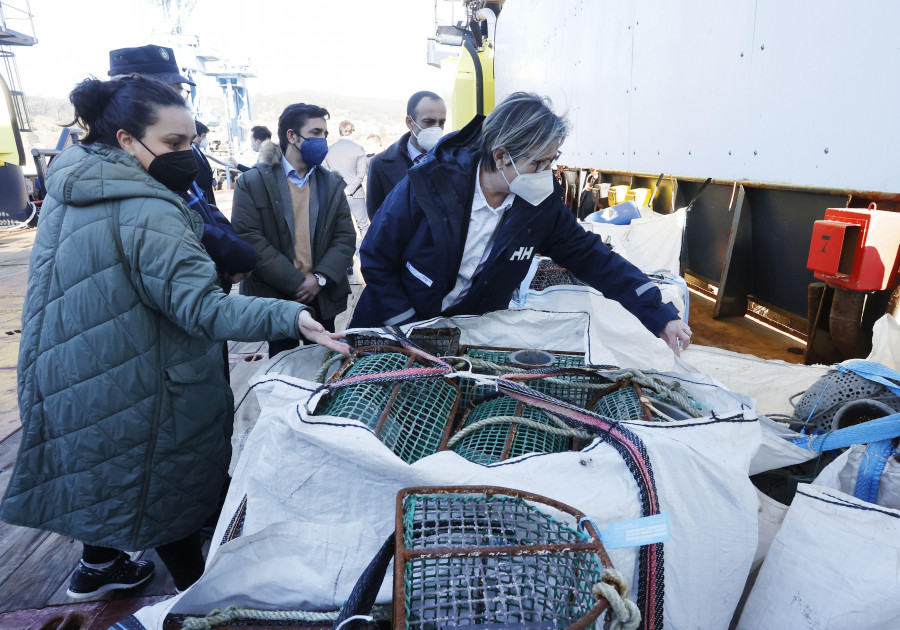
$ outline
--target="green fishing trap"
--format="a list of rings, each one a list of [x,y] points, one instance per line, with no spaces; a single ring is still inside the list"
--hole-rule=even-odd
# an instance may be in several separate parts
[[[582,513],[551,499],[506,488],[476,487],[413,488],[402,490],[397,499],[394,569],[394,628],[433,630],[460,627],[508,629],[590,628],[608,606],[606,599],[593,596],[592,589],[605,578],[604,569],[613,567],[596,531]],[[586,534],[559,519],[585,523]]]
[[[504,395],[478,405],[468,410],[463,419],[462,428],[448,440],[447,447],[468,460],[480,464],[491,464],[530,453],[556,453],[580,448],[578,438],[573,436],[577,432],[543,411]]]
[[[446,443],[459,402],[459,392],[457,383],[441,378],[377,381],[377,374],[430,366],[414,352],[390,347],[370,347],[351,356],[332,380],[340,380],[358,376],[368,376],[374,378],[336,388],[324,396],[313,415],[331,415],[361,421],[376,434],[387,447],[405,462],[410,463],[436,452]]]
[[[529,387],[568,402],[584,407],[595,392],[583,385],[609,383],[600,376],[584,374],[567,374],[554,379],[537,379],[526,383]],[[478,374],[495,375],[521,371],[528,368],[519,368],[512,365],[509,355],[517,349],[471,346],[463,346],[461,355],[472,362],[472,371]],[[470,404],[493,392],[493,388],[483,385],[477,385],[470,381],[465,380],[460,383],[462,402]],[[574,368],[584,366],[584,355],[580,353],[568,353],[547,351],[554,359],[553,368]]]

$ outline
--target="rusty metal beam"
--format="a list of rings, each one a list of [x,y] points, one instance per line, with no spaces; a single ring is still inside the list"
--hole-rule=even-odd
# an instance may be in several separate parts
[[[750,205],[743,185],[737,185],[736,198],[731,207],[733,214],[732,225],[726,254],[713,313],[714,318],[733,316],[742,316],[746,313],[752,278],[752,242]]]

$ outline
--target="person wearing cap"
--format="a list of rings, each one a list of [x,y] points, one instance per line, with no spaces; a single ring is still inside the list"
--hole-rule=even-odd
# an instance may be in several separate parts
[[[431,91],[418,91],[408,99],[405,123],[409,131],[387,149],[372,158],[369,169],[366,193],[366,206],[369,219],[373,217],[391,190],[406,176],[407,170],[423,161],[426,155],[435,145],[441,137],[447,116],[447,108],[440,96]]]
[[[137,74],[160,81],[169,85],[181,93],[185,100],[189,100],[189,89],[184,89],[184,85],[194,87],[195,83],[181,74],[181,70],[178,65],[172,48],[152,45],[124,48],[113,50],[109,52],[110,64],[108,75],[112,78],[118,78],[125,75]]]

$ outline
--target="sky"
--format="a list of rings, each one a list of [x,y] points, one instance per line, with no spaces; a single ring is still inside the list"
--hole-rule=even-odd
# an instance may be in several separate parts
[[[449,16],[452,2],[429,0],[198,0],[182,31],[200,36],[201,48],[211,48],[239,63],[249,59],[259,78],[247,80],[250,94],[269,94],[305,88],[332,93],[402,100],[421,88],[439,91],[443,81],[440,71],[425,63],[427,38],[434,34],[435,5],[442,16]],[[31,0],[37,46],[16,49],[21,84],[25,94],[65,97],[76,83],[90,74],[105,79],[110,49],[156,43],[161,39],[153,33],[166,32],[162,8],[152,0]],[[458,5],[455,10],[457,20],[463,12]]]

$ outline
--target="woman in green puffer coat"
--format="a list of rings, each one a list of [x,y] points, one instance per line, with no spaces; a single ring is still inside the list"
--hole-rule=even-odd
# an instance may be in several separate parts
[[[296,302],[225,295],[217,284],[217,270],[201,244],[202,220],[178,196],[195,179],[196,167],[189,144],[196,133],[193,118],[178,94],[166,85],[137,75],[110,81],[85,80],[70,95],[78,121],[87,131],[82,145],[69,148],[53,160],[30,263],[18,367],[18,396],[23,432],[15,468],[0,508],[0,518],[11,523],[53,531],[84,542],[84,555],[69,584],[69,596],[80,598],[145,582],[153,572],[152,562],[132,562],[124,551],[155,547],[181,590],[192,584],[203,571],[202,543],[196,532],[217,508],[217,499],[229,466],[231,428],[225,421],[234,402],[225,374],[220,343],[225,340],[255,341],[303,336],[342,353],[347,348],[312,319],[304,306]]]

